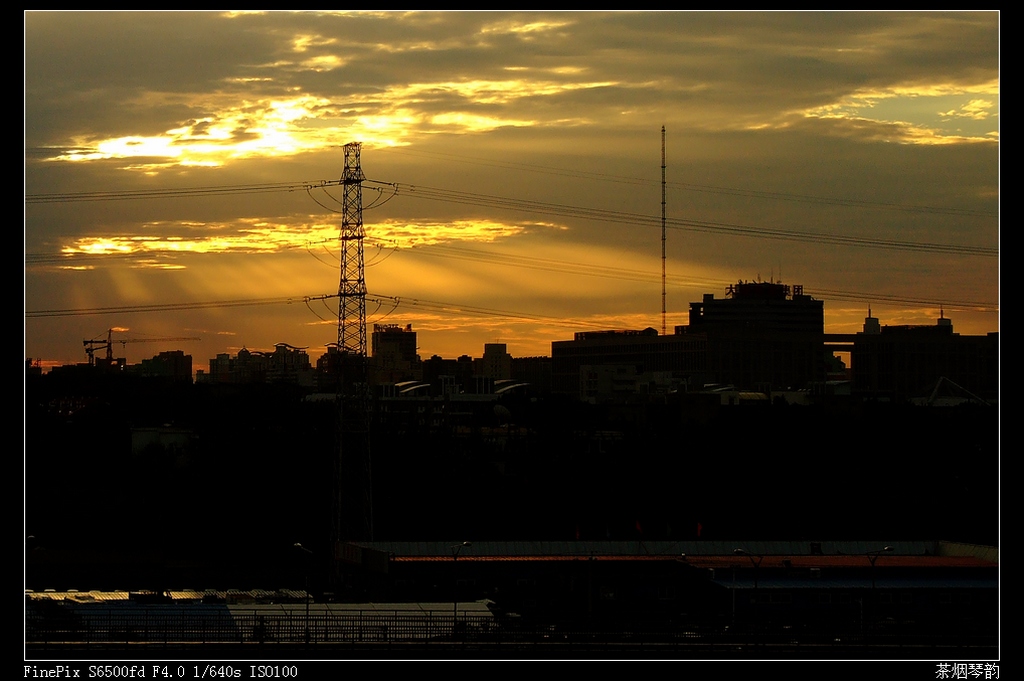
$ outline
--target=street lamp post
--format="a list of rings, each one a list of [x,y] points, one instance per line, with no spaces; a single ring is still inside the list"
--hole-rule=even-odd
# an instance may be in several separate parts
[[[733,550],[735,555],[744,555],[749,558],[754,568],[754,612],[757,613],[758,585],[758,574],[760,565],[763,560],[764,556],[759,554],[752,554],[741,548],[737,548]]]
[[[458,598],[457,560],[462,549],[471,547],[473,543],[467,541],[450,546],[453,558],[453,580],[454,584],[453,599],[453,637],[456,629],[457,620]]]
[[[737,548],[733,550],[735,555],[744,555],[748,557],[754,567],[754,580],[755,592],[758,587],[758,569],[765,556],[757,554],[752,554],[741,548]]]
[[[875,564],[880,555],[884,553],[890,553],[894,551],[894,547],[888,545],[879,550],[869,551],[864,554],[868,559],[870,563],[871,581],[872,585],[871,600],[871,615],[873,619],[873,626],[877,625],[878,615],[876,585]],[[863,608],[862,610],[862,621],[863,619]]]
[[[881,554],[894,551],[894,547],[890,546],[886,546],[879,550],[869,551],[864,554],[869,560],[871,567],[872,588],[874,596],[875,584],[875,574],[874,569],[876,561]]]
[[[305,618],[304,639],[307,646],[310,642],[310,620],[309,610],[310,606],[309,561],[313,558],[314,553],[297,542],[292,546],[296,549],[306,554],[305,583]]]
[[[593,618],[594,609],[593,600],[593,574],[595,558],[594,551],[592,550],[588,559],[588,579],[587,606],[588,618]]]

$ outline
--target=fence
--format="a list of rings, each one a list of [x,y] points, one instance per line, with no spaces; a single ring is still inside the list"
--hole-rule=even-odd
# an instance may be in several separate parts
[[[491,614],[460,613],[457,618],[450,612],[421,612],[413,614],[373,611],[358,611],[338,613],[311,612],[308,616],[301,611],[269,612],[264,609],[247,609],[197,605],[184,607],[166,606],[127,609],[115,607],[61,608],[31,609],[26,616],[26,642],[74,641],[79,642],[174,642],[294,643],[383,642],[423,642],[487,636],[496,633],[499,628]]]
[[[734,628],[696,624],[687,625],[632,621],[601,627],[583,622],[553,624],[523,623],[514,618],[498,618],[488,613],[459,613],[457,617],[450,611],[422,611],[414,613],[363,610],[339,612],[313,611],[308,616],[300,609],[270,613],[266,609],[195,605],[125,609],[116,607],[60,608],[31,608],[26,617],[26,644],[42,650],[55,645],[107,648],[121,644],[146,644],[164,646],[207,644],[218,647],[229,644],[247,647],[298,644],[328,648],[449,648],[454,644],[461,647],[544,646],[592,650],[623,648],[678,649],[734,648],[739,646],[859,648],[996,648],[997,636],[937,636],[933,633],[889,627],[883,629],[858,625],[801,630],[771,626]]]

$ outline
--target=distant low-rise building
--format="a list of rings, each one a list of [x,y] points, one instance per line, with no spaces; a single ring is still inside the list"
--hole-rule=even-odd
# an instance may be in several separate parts
[[[277,343],[273,352],[250,351],[244,347],[233,357],[226,353],[222,353],[209,360],[209,374],[197,374],[197,381],[217,383],[284,383],[310,387],[314,386],[314,373],[305,349],[292,346],[285,343]]]
[[[150,359],[143,359],[139,365],[133,365],[129,367],[133,372],[143,377],[157,377],[168,378],[175,381],[192,381],[192,356],[186,354],[180,350],[162,352]]]
[[[863,331],[852,339],[851,370],[854,393],[861,396],[901,401],[912,398],[927,397],[945,382],[960,390],[963,398],[981,401],[996,399],[999,387],[999,352],[998,331],[982,336],[963,336],[953,331],[952,321],[941,312],[935,325],[914,325],[882,326],[868,312]]]

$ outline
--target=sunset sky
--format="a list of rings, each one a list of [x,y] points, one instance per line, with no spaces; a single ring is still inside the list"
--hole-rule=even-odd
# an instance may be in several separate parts
[[[667,130],[667,326],[687,323],[688,304],[740,280],[782,280],[825,302],[826,333],[859,331],[869,305],[882,324],[933,324],[942,310],[962,335],[999,331],[999,13],[383,12],[347,13],[29,12],[24,15],[25,267],[25,356],[49,365],[86,361],[82,342],[114,330],[115,354],[134,364],[163,350],[183,349],[201,369],[218,353],[270,349],[279,341],[306,348],[313,361],[336,336],[338,288],[339,186],[344,143],[362,141],[368,322],[413,324],[422,357],[480,355],[486,342],[504,342],[513,356],[550,355],[550,343],[586,329],[661,327],[661,127]]]

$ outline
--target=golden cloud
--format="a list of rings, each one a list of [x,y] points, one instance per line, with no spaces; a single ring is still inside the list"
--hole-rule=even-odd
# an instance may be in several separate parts
[[[508,20],[506,21],[496,22],[482,28],[480,32],[484,34],[493,33],[501,33],[526,34],[543,32],[558,29],[570,25],[575,22],[565,21],[534,21],[524,22],[517,20]]]
[[[955,118],[981,120],[999,114],[991,110],[997,108],[998,81],[991,81],[969,86],[945,83],[905,86],[883,89],[862,90],[846,96],[835,102],[793,113],[806,118],[842,120],[854,123],[862,130],[872,129],[871,139],[901,143],[939,145],[984,142],[989,142],[998,137],[991,132],[965,134],[958,130],[943,130],[936,126],[934,118],[928,122],[921,120],[920,100],[930,98],[936,99],[962,95],[980,95],[957,108],[934,114],[947,120]],[[893,112],[900,112],[901,118],[892,118]],[[879,111],[884,102],[886,114]]]
[[[101,256],[201,254],[220,253],[269,253],[300,249],[330,249],[336,246],[339,236],[339,225],[321,220],[285,222],[251,218],[225,222],[150,222],[143,226],[148,231],[164,232],[163,235],[148,234],[80,237],[60,250],[64,256]],[[368,246],[382,248],[406,248],[452,242],[492,242],[522,234],[534,227],[562,228],[550,223],[528,222],[507,223],[491,220],[457,220],[448,222],[388,220],[364,225]],[[140,266],[180,270],[184,265],[143,259],[136,262]],[[67,268],[82,268],[76,262]]]
[[[131,104],[140,108],[165,105],[186,105],[205,114],[156,135],[129,135],[99,139],[80,137],[73,139],[66,150],[48,159],[52,161],[83,162],[113,159],[139,160],[125,165],[123,169],[151,173],[174,166],[218,167],[237,159],[287,156],[334,147],[340,137],[359,139],[368,147],[406,145],[413,136],[438,132],[483,132],[506,126],[540,126],[544,121],[507,116],[495,112],[484,114],[459,110],[463,104],[477,108],[482,105],[503,106],[525,97],[550,96],[572,91],[612,86],[614,82],[561,82],[552,80],[519,78],[500,80],[477,80],[416,83],[389,88],[382,92],[353,96],[342,110],[328,99],[305,94],[285,99],[260,99],[238,103],[236,98],[223,94],[191,98],[165,93],[147,93]],[[329,55],[313,57],[304,62],[306,68],[326,71],[343,65],[343,59]],[[428,112],[425,103],[455,98],[444,113]],[[297,39],[297,51],[315,42],[311,38]],[[546,124],[559,125],[564,122],[555,119]]]
[[[957,117],[974,119],[975,120],[983,120],[989,117],[990,113],[989,109],[994,108],[994,102],[982,99],[973,99],[958,109],[954,109],[944,112],[939,112],[941,116],[952,118]]]

